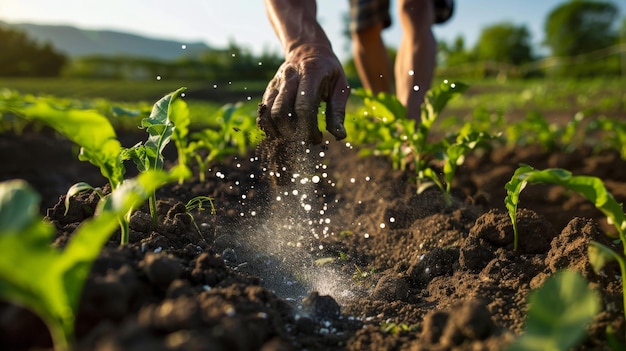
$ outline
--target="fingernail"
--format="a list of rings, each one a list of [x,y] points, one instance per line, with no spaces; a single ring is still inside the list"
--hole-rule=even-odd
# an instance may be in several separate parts
[[[340,123],[336,125],[335,132],[334,134],[337,140],[340,140],[346,138],[347,134],[347,133],[343,124],[344,123]]]

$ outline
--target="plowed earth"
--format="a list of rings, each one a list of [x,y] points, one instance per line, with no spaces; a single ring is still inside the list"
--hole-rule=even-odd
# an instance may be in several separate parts
[[[310,167],[293,182],[275,186],[257,152],[245,157],[232,157],[212,167],[204,183],[195,178],[183,184],[166,186],[157,193],[160,225],[152,229],[147,205],[131,216],[130,245],[119,247],[119,233],[113,236],[96,261],[85,286],[77,321],[77,350],[499,350],[524,331],[528,293],[542,284],[549,275],[566,268],[579,271],[601,295],[603,311],[591,323],[581,349],[602,349],[606,339],[605,330],[609,324],[622,336],[624,328],[621,282],[617,265],[611,263],[600,276],[593,272],[585,255],[590,239],[613,245],[603,232],[612,230],[600,212],[589,202],[556,186],[529,185],[522,194],[519,213],[520,250],[512,251],[513,230],[504,206],[505,186],[520,162],[539,168],[563,167],[578,175],[599,176],[620,203],[626,200],[626,165],[617,152],[580,148],[571,153],[547,152],[537,147],[475,151],[459,169],[454,185],[455,203],[447,208],[436,187],[418,195],[410,172],[393,171],[385,158],[359,158],[357,150],[335,141],[324,146],[312,148],[306,162]],[[42,212],[59,230],[55,245],[62,248],[80,223],[92,214],[98,197],[86,192],[71,200],[70,212],[64,217],[63,197],[70,185],[82,181],[104,186],[106,182],[95,167],[77,160],[71,144],[46,131],[18,136],[5,133],[0,140],[0,179],[24,178],[43,195]],[[0,306],[0,350],[50,349],[52,345],[45,326],[30,312],[4,302]],[[186,212],[184,203],[197,195],[213,196],[216,212],[192,211],[194,222]],[[142,133],[123,136],[127,147],[145,139]]]

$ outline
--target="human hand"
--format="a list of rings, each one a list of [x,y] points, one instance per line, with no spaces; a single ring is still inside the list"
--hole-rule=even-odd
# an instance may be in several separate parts
[[[346,132],[344,127],[345,109],[350,90],[341,64],[329,46],[323,45],[300,45],[289,52],[284,63],[280,66],[275,76],[268,84],[258,111],[257,124],[271,138],[281,138],[318,144],[322,142],[322,134],[318,128],[317,119],[318,111],[321,101],[326,101],[326,129],[339,140],[346,137]]]

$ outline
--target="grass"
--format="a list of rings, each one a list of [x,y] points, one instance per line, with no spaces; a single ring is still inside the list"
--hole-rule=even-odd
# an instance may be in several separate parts
[[[52,95],[56,97],[78,99],[93,99],[102,98],[114,101],[127,102],[145,101],[150,102],[157,100],[167,91],[173,91],[182,86],[187,86],[189,95],[193,98],[217,102],[230,102],[225,100],[244,100],[249,96],[253,99],[260,99],[267,82],[247,81],[221,82],[212,82],[197,80],[171,80],[165,79],[141,80],[86,79],[64,78],[6,78],[0,77],[0,89],[6,88],[27,94],[42,95]]]
[[[585,111],[597,113],[613,113],[626,110],[626,93],[623,88],[625,82],[619,79],[609,80],[556,80],[543,79],[539,80],[510,80],[503,82],[492,80],[466,81],[471,88],[458,99],[451,102],[448,107],[449,113],[461,110],[467,110],[471,111],[477,108],[486,108],[505,112],[537,110],[544,112],[559,110],[570,110]]]

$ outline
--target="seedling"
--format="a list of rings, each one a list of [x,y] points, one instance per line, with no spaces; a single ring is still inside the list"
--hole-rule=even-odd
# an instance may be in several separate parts
[[[99,203],[94,217],[82,223],[76,230],[64,250],[60,251],[50,246],[55,232],[51,224],[44,222],[38,213],[39,195],[24,181],[17,180],[0,183],[0,297],[30,309],[40,317],[48,327],[57,351],[64,351],[69,349],[74,337],[74,323],[83,286],[93,262],[117,226],[118,218],[138,206],[157,188],[171,180],[171,176],[162,172],[150,172],[133,179],[127,180],[113,191],[111,195]]]
[[[212,119],[216,121],[217,125],[213,127],[206,128],[191,135],[192,140],[187,147],[187,153],[191,154],[195,159],[199,168],[199,177],[200,181],[204,181],[208,167],[214,161],[221,161],[225,156],[235,154],[243,155],[247,154],[249,148],[255,145],[261,138],[260,130],[256,127],[255,116],[249,110],[249,106],[244,104],[239,103],[237,104],[227,104],[222,107]],[[200,151],[206,151],[205,155],[201,155]]]
[[[216,214],[216,210],[213,202],[213,198],[205,196],[197,196],[188,201],[185,206],[187,215],[190,217],[193,224],[199,235],[206,241],[206,238],[205,238],[197,225],[193,216],[192,211],[196,209],[199,210],[206,210],[203,206],[204,202],[209,202],[211,209],[211,214],[214,215]]]
[[[543,183],[560,185],[581,195],[594,204],[607,218],[609,223],[614,225],[618,233],[624,251],[621,255],[610,248],[596,241],[592,241],[588,249],[589,260],[594,270],[597,274],[606,263],[614,260],[618,262],[621,273],[623,290],[626,291],[626,285],[623,277],[626,275],[626,232],[626,222],[622,206],[617,202],[599,178],[590,176],[573,176],[569,171],[557,168],[542,170],[536,170],[530,166],[524,165],[516,170],[512,178],[505,186],[507,193],[505,203],[512,221],[514,232],[514,250],[517,250],[518,238],[516,215],[520,191],[529,183]],[[623,302],[626,307],[626,294],[623,294]]]
[[[375,268],[372,268],[369,272],[361,270],[356,264],[354,264],[355,272],[352,277],[353,279],[358,281],[366,278],[375,272]]]
[[[621,206],[606,189],[603,183],[599,178],[590,176],[573,176],[568,170],[556,168],[541,170],[537,170],[530,166],[526,165],[522,165],[515,172],[512,178],[505,186],[507,193],[505,200],[505,204],[513,224],[514,234],[514,250],[517,250],[518,240],[518,234],[516,218],[516,213],[521,190],[529,183],[533,184],[542,183],[560,185],[581,195],[592,202],[602,213],[606,215],[610,223],[614,224],[619,234],[620,239],[624,244],[626,241],[626,224],[624,221],[624,214]]]
[[[485,142],[498,138],[483,131],[472,131],[472,123],[465,124],[451,142],[445,139],[433,143],[428,140],[432,128],[440,113],[451,99],[457,96],[469,87],[462,83],[451,83],[446,80],[441,84],[428,92],[421,107],[421,117],[419,123],[406,117],[406,110],[395,96],[383,93],[376,95],[364,90],[357,90],[354,94],[363,98],[365,109],[361,113],[365,118],[360,119],[354,118],[355,126],[350,129],[351,140],[361,143],[369,144],[376,143],[372,150],[365,149],[361,155],[376,154],[388,155],[394,168],[404,170],[411,163],[416,176],[418,194],[434,184],[443,191],[446,203],[451,205],[451,186],[457,167],[463,163],[465,155]],[[443,183],[435,170],[430,165],[430,161],[439,160],[443,162]],[[374,126],[366,120],[372,118],[377,122]]]
[[[387,322],[382,322],[381,325],[381,330],[385,333],[389,334],[394,335],[402,331],[408,332],[412,332],[416,333],[416,332],[420,331],[421,327],[419,324],[415,324],[411,325],[405,323]]]
[[[446,204],[452,205],[451,190],[452,182],[458,167],[464,163],[465,157],[471,151],[488,141],[492,141],[499,138],[497,136],[493,136],[483,132],[471,132],[466,135],[460,134],[457,136],[456,141],[445,148],[441,154],[443,161],[443,168],[444,182],[440,181],[438,176],[432,168],[426,167],[423,171],[424,177],[429,178],[442,190]],[[430,184],[422,184],[422,187],[428,187]],[[419,193],[422,189],[418,189]]]
[[[179,98],[186,88],[181,88],[162,98],[154,104],[152,111],[149,117],[142,120],[141,127],[146,129],[149,134],[148,140],[143,144],[139,143],[132,147],[124,150],[121,154],[122,159],[131,159],[136,165],[140,172],[145,172],[149,170],[162,170],[164,167],[164,158],[162,152],[175,134],[176,136],[179,158],[178,168],[171,170],[177,174],[180,182],[189,177],[191,173],[186,164],[186,156],[184,150],[185,138],[189,122],[187,105]],[[153,193],[149,199],[149,205],[153,226],[157,226],[156,197]],[[172,122],[177,119],[183,125],[180,129]]]
[[[506,127],[506,134],[508,142],[508,147],[511,148],[516,144],[527,145],[535,144],[540,145],[545,151],[551,151],[560,149],[571,152],[574,148],[574,141],[577,135],[581,123],[584,118],[584,113],[577,113],[564,127],[554,123],[549,123],[547,119],[540,113],[536,111],[532,111],[526,114],[525,118]]]
[[[599,118],[590,123],[587,128],[589,132],[600,132],[603,134],[599,139],[599,149],[612,148],[619,151],[622,159],[626,159],[626,122],[620,120],[603,117],[599,117]]]

